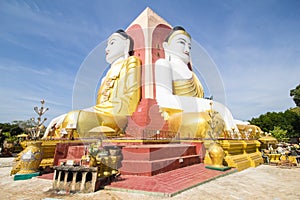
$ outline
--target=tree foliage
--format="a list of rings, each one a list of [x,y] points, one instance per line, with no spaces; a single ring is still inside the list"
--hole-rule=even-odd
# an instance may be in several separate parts
[[[15,136],[20,134],[24,132],[17,122],[16,121],[12,123],[0,123],[0,130],[1,128],[3,133],[5,132],[9,132],[11,136]]]
[[[286,136],[286,137],[290,138],[295,137],[300,137],[300,115],[299,115],[295,112],[291,110],[287,110],[284,112],[268,112],[265,114],[260,115],[258,118],[253,118],[249,121],[250,123],[258,126],[265,132],[269,132],[273,131],[276,127],[280,128],[282,130],[287,131]]]
[[[288,142],[286,141],[287,137],[287,130],[284,130],[277,126],[275,126],[273,130],[270,131],[270,132],[274,138],[275,137],[278,141],[281,141]]]
[[[5,141],[3,140],[12,141],[10,142],[17,140],[16,136],[24,132],[19,126],[18,123],[12,122],[14,123],[0,123],[0,128],[1,132],[0,137],[0,144],[1,144]]]
[[[2,133],[5,133],[2,137],[7,138],[14,138],[18,135],[24,133],[29,134],[27,135],[32,136],[34,131],[35,131],[37,124],[37,122],[31,119],[27,120],[21,121],[14,121],[10,123],[0,123],[0,130],[2,130]],[[45,131],[46,127],[43,126],[41,130],[41,132]],[[4,135],[6,134],[8,134],[9,135]]]
[[[293,99],[296,105],[296,106],[300,107],[300,84],[294,89],[290,90],[290,95]]]

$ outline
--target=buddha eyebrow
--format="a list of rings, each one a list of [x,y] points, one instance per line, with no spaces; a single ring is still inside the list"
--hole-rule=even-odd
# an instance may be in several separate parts
[[[176,40],[179,41],[183,41],[189,45],[190,47],[191,43],[187,41],[183,38],[179,38],[179,39]]]
[[[112,41],[116,41],[117,40],[113,38],[109,40],[108,40],[107,44],[108,42],[108,44],[112,42]]]
[[[181,38],[180,37],[177,41],[183,40],[183,41],[187,43],[187,41],[185,39]]]

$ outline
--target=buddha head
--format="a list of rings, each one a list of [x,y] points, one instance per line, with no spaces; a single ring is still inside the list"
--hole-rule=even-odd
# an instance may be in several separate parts
[[[170,60],[173,58],[176,58],[182,60],[187,65],[190,61],[191,41],[191,36],[185,30],[185,29],[179,26],[175,26],[172,30],[167,37],[163,43],[163,47],[165,51],[166,58]]]
[[[128,57],[129,56],[133,55],[133,44],[134,44],[132,39],[126,32],[122,30],[118,30],[109,37],[107,41],[107,46],[105,50],[106,52],[106,61],[110,64],[120,59],[124,59]]]

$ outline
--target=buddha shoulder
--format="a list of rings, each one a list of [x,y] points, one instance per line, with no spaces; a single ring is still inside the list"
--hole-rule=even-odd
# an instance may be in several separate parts
[[[168,61],[165,59],[162,58],[158,59],[155,63],[155,65],[160,66],[169,66],[170,65],[169,61]]]
[[[139,58],[135,56],[131,56],[127,58],[127,67],[128,69],[131,68],[139,67],[141,64],[141,62]]]

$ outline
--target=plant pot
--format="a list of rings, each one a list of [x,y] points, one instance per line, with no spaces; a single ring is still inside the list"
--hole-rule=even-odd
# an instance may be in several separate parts
[[[209,156],[212,162],[212,165],[216,167],[223,167],[224,151],[220,144],[215,142],[214,142],[210,144],[208,151]]]
[[[30,141],[32,142],[27,142],[27,147],[21,152],[20,163],[20,172],[19,170],[18,174],[26,174],[33,173],[37,172],[43,156],[42,152],[41,147],[42,142]]]

